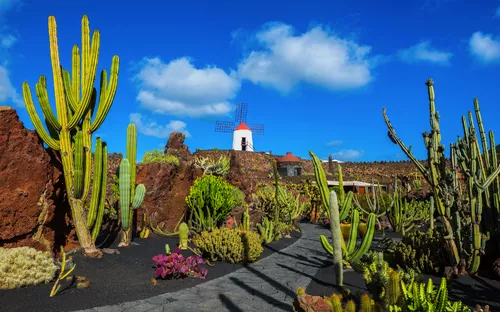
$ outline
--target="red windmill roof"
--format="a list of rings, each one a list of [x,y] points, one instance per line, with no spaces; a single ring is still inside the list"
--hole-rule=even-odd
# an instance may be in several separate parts
[[[239,126],[235,128],[235,132],[237,130],[250,130],[250,128],[243,122],[242,122],[238,125]]]
[[[294,156],[291,152],[287,152],[285,156],[281,157],[279,160],[279,162],[301,162],[301,161],[298,157]]]

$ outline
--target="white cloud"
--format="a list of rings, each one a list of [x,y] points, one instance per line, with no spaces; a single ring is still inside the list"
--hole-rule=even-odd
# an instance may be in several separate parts
[[[471,54],[481,61],[487,63],[495,61],[500,60],[500,38],[495,38],[490,34],[485,34],[477,30],[471,37],[469,41],[469,46]]]
[[[349,160],[354,160],[359,158],[363,155],[363,151],[350,149],[348,150],[342,150],[338,152],[332,153],[332,157],[335,159],[344,160],[342,161]]]
[[[398,54],[401,60],[409,63],[418,62],[429,62],[444,65],[448,65],[453,54],[450,52],[440,51],[432,47],[429,41],[423,41],[404,50],[399,51]]]
[[[8,101],[12,102],[19,107],[23,107],[24,103],[20,96],[15,89],[11,83],[8,70],[3,66],[0,65],[0,103],[4,103]]]
[[[235,97],[240,88],[240,83],[237,78],[214,66],[208,66],[202,69],[196,69],[188,58],[184,57],[172,61],[167,64],[163,63],[159,58],[145,58],[141,64],[140,72],[134,77],[139,84],[139,91],[137,99],[143,107],[156,113],[196,117],[211,115],[224,115],[231,111],[232,107],[228,101]]]
[[[0,39],[0,44],[2,47],[7,49],[11,47],[17,40],[17,38],[11,34],[7,34],[9,35],[2,36]]]
[[[138,113],[132,113],[129,117],[131,122],[135,124],[139,132],[147,136],[151,136],[159,138],[168,138],[171,132],[179,132],[183,133],[187,138],[191,136],[190,133],[186,129],[186,123],[178,120],[171,120],[168,124],[164,125],[160,125],[153,121],[146,118]]]
[[[343,141],[341,140],[333,140],[329,142],[328,141],[327,146],[338,146],[343,144]]]
[[[369,83],[372,78],[370,70],[375,61],[367,57],[371,50],[371,46],[363,46],[351,40],[343,39],[319,26],[311,29],[300,35],[294,35],[292,26],[275,23],[268,25],[256,35],[256,39],[262,49],[253,51],[238,64],[238,74],[240,78],[247,79],[256,84],[268,85],[285,92],[290,91],[293,87],[301,82],[305,82],[331,89],[343,89],[360,87]]]

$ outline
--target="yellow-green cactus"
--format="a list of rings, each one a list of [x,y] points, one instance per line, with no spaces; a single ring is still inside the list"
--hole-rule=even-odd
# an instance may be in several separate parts
[[[182,222],[179,227],[179,247],[181,250],[185,250],[188,249],[188,242],[189,230],[188,225],[184,222]]]
[[[34,285],[42,283],[48,283],[54,278],[57,268],[52,257],[49,252],[42,252],[30,247],[6,248],[0,248],[0,289],[12,289],[30,285]]]
[[[257,233],[249,231],[244,231],[237,229],[220,228],[215,228],[212,232],[204,231],[200,234],[196,234],[192,239],[192,241],[205,255],[209,257],[211,261],[226,261],[232,263],[242,263],[253,262],[259,258],[263,251],[260,237]]]

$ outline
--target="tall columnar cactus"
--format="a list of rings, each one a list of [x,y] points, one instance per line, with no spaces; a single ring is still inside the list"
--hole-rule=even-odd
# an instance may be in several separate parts
[[[314,168],[316,182],[320,191],[322,203],[326,213],[328,217],[330,212],[329,207],[329,192],[328,184],[321,160],[311,151],[309,151],[310,156],[311,156]],[[348,217],[349,213],[353,206],[353,192],[349,191],[346,196],[343,186],[342,170],[340,165],[338,165],[339,194],[338,202],[340,210],[340,221],[344,220]]]
[[[119,246],[129,246],[132,238],[133,224],[133,213],[143,202],[146,190],[143,184],[136,185],[136,161],[137,137],[136,126],[132,123],[130,123],[127,128],[126,158],[122,159],[120,164],[119,175],[120,203],[120,210],[122,233],[122,238]]]
[[[493,132],[489,134],[491,157],[488,151],[488,146],[477,99],[473,100],[478,124],[483,152],[481,157],[481,150],[472,118],[473,113],[469,112],[469,126],[465,117],[461,118],[464,129],[464,138],[459,138],[458,142],[451,144],[450,152],[451,166],[445,159],[439,124],[440,117],[435,107],[433,82],[430,78],[426,83],[428,90],[430,114],[431,133],[423,133],[424,141],[428,154],[426,167],[414,157],[411,151],[397,136],[387,116],[384,107],[383,114],[389,132],[389,136],[393,143],[397,144],[416,166],[430,186],[433,192],[434,202],[434,207],[440,217],[443,226],[442,235],[449,265],[454,268],[455,272],[472,274],[476,273],[480,263],[480,256],[483,252],[486,239],[493,233],[498,233],[500,221],[500,207],[498,200],[500,181],[499,177],[500,167],[497,161]],[[458,170],[463,173],[468,190],[468,198],[463,197],[458,180]],[[463,227],[469,228],[473,236],[466,239],[461,236]],[[468,241],[472,241],[472,250],[469,246]],[[470,207],[463,207],[464,203]]]
[[[339,207],[338,205],[336,192],[332,191],[330,194],[330,222],[331,232],[333,247],[333,261],[335,273],[336,283],[337,286],[343,286],[343,271],[342,248],[343,238],[340,227]]]
[[[48,20],[51,58],[54,86],[56,115],[53,111],[48,99],[47,82],[45,76],[41,76],[36,86],[36,93],[39,100],[47,130],[43,126],[33,102],[30,88],[27,82],[23,83],[23,97],[30,118],[38,134],[47,145],[60,153],[62,162],[67,194],[78,240],[86,255],[91,256],[101,256],[101,252],[95,248],[95,243],[92,238],[88,224],[85,218],[84,207],[90,188],[92,160],[92,135],[102,124],[112,104],[117,88],[119,65],[119,58],[115,55],[112,60],[111,75],[109,79],[104,69],[101,74],[99,98],[94,87],[100,44],[100,33],[96,30],[93,35],[91,44],[88,18],[84,15],[82,19],[82,52],[80,57],[80,50],[76,44],[72,49],[72,74],[62,68],[60,63],[56,21],[54,16],[50,16]],[[94,180],[94,193],[103,194],[100,190],[101,179]],[[102,200],[93,200],[94,205]],[[95,205],[90,210],[95,212]]]

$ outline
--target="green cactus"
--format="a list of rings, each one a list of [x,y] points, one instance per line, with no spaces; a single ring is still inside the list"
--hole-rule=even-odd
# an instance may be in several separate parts
[[[322,203],[325,211],[328,217],[330,212],[329,208],[329,190],[326,178],[326,175],[322,166],[321,160],[311,151],[308,151],[312,159],[314,168],[316,182],[319,188],[321,196]],[[348,191],[347,197],[344,191],[343,184],[342,170],[340,165],[338,165],[339,194],[338,202],[340,209],[340,221],[344,220],[348,217],[349,213],[353,206],[353,195],[352,191]]]
[[[103,253],[95,248],[95,242],[85,219],[84,207],[90,189],[92,162],[92,134],[101,126],[111,107],[117,88],[119,65],[119,56],[114,56],[112,60],[111,75],[108,82],[107,72],[103,70],[101,75],[100,94],[98,99],[94,85],[98,61],[100,42],[100,35],[98,31],[94,31],[91,44],[88,18],[84,15],[82,19],[82,56],[77,45],[72,48],[72,75],[61,67],[60,63],[56,21],[54,16],[50,16],[48,20],[51,58],[54,83],[56,115],[52,110],[48,97],[46,76],[41,76],[36,86],[36,93],[41,106],[47,130],[43,126],[33,102],[30,88],[27,82],[23,83],[23,97],[30,118],[39,136],[49,147],[60,153],[65,180],[66,190],[77,237],[85,255],[99,258]],[[102,194],[99,189],[102,178],[93,181],[94,188],[93,193]],[[89,210],[96,210],[95,206]],[[90,119],[95,115],[94,121]]]
[[[396,186],[393,195],[393,204],[389,210],[388,219],[395,232],[400,232],[403,236],[417,225],[417,226],[426,222],[430,217],[430,204],[427,202],[413,200],[409,202],[405,198],[404,200],[400,190]]]
[[[330,194],[330,198],[329,202],[330,206],[330,224],[333,247],[332,251],[336,282],[336,286],[343,286],[343,270],[342,247],[343,237],[341,232],[340,225],[339,209],[338,205],[336,192],[332,191]]]
[[[257,228],[260,234],[263,241],[267,244],[273,242],[271,241],[279,240],[281,237],[281,233],[279,233],[276,229],[275,223],[271,220],[270,221],[267,217],[263,217],[262,220],[262,224],[257,224]]]
[[[251,226],[249,213],[248,206],[247,206],[245,211],[243,214],[242,221],[240,224],[240,229],[245,231],[249,231],[251,230]]]
[[[365,215],[369,215],[369,213],[374,213],[376,216],[376,223],[380,224],[379,220],[382,216],[386,215],[387,211],[393,207],[395,201],[391,200],[390,202],[385,200],[382,191],[381,185],[377,181],[377,187],[372,189],[373,191],[365,196],[366,200],[366,207],[363,207],[356,196],[353,197],[353,201],[356,208],[362,211]],[[381,231],[384,231],[383,227]]]
[[[181,250],[185,250],[188,249],[188,245],[189,229],[188,225],[184,222],[182,222],[179,227],[179,247]]]
[[[450,152],[451,166],[444,154],[445,149],[441,141],[441,133],[439,125],[440,117],[435,107],[433,82],[430,78],[426,83],[428,90],[430,114],[431,133],[424,133],[424,142],[428,152],[427,167],[417,160],[412,153],[397,136],[383,108],[383,115],[389,131],[389,136],[392,142],[399,145],[405,154],[412,160],[431,188],[434,199],[434,207],[441,220],[443,227],[440,231],[444,242],[442,247],[446,253],[447,265],[453,268],[455,272],[475,274],[479,267],[481,255],[484,251],[487,239],[500,231],[500,205],[498,201],[500,190],[500,166],[497,161],[493,132],[489,133],[490,144],[489,149],[477,99],[474,99],[474,107],[480,135],[480,144],[474,124],[472,112],[468,112],[469,124],[465,117],[461,118],[465,137],[458,139],[457,143],[450,144]],[[463,195],[458,179],[458,170],[464,175],[467,192],[467,197]],[[463,237],[462,232],[470,232],[470,237]],[[481,156],[481,146],[483,152]]]
[[[359,210],[354,209],[351,216],[352,222],[350,229],[349,238],[347,246],[342,238],[341,240],[343,258],[343,261],[350,264],[355,263],[368,251],[371,245],[375,231],[375,214],[371,213],[368,217],[367,230],[365,235],[361,243],[358,247],[356,247],[359,222]],[[320,239],[323,247],[328,253],[333,254],[334,251],[332,246],[324,235],[320,235]]]
[[[122,238],[119,247],[125,247],[130,245],[132,239],[133,225],[132,227],[134,209],[135,210],[140,207],[144,199],[146,190],[145,186],[142,184],[136,185],[136,161],[137,139],[137,132],[135,124],[130,123],[127,128],[126,157],[121,160],[119,174],[120,204],[120,211],[122,234]]]

